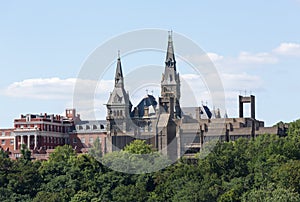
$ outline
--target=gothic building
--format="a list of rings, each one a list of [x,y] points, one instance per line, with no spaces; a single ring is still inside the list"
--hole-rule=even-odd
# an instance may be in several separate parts
[[[177,139],[176,141],[177,125],[181,118],[180,95],[180,79],[176,69],[176,61],[171,33],[169,37],[164,71],[161,82],[161,95],[158,103],[152,95],[148,95],[132,110],[132,105],[130,101],[128,92],[126,92],[124,84],[124,79],[122,71],[121,60],[119,56],[118,58],[115,79],[115,85],[113,90],[110,95],[107,105],[107,128],[108,142],[112,143],[107,147],[108,151],[114,151],[122,148],[133,140],[136,139],[144,139],[149,143],[153,144],[157,149],[165,154],[170,156],[177,153]]]
[[[276,134],[280,136],[286,135],[287,125],[277,125],[270,127],[265,127],[264,122],[256,119],[255,114],[255,98],[253,95],[247,96],[239,96],[238,114],[239,118],[228,118],[227,113],[222,117],[219,109],[210,110],[206,105],[198,106],[184,107],[180,106],[181,92],[180,78],[176,64],[172,35],[169,32],[164,71],[162,69],[161,93],[157,100],[153,95],[147,94],[136,107],[132,105],[129,94],[126,90],[120,56],[118,54],[117,65],[115,75],[114,89],[110,94],[109,99],[106,105],[107,109],[107,113],[106,120],[81,120],[75,109],[66,109],[66,116],[41,114],[35,114],[21,115],[21,118],[14,119],[14,128],[8,129],[0,129],[0,150],[5,150],[14,159],[20,156],[20,148],[23,143],[28,149],[32,150],[33,158],[38,159],[47,159],[55,147],[60,145],[69,144],[79,153],[86,153],[93,145],[96,140],[100,142],[103,153],[115,151],[122,149],[131,142],[136,139],[144,139],[148,144],[152,144],[156,150],[174,160],[181,156],[192,156],[203,148],[207,142],[216,139],[223,141],[234,141],[239,138],[254,138],[259,135],[267,134]],[[246,102],[250,104],[250,117],[244,117],[244,110],[243,106]]]
[[[267,133],[285,135],[285,127],[282,126],[264,127],[264,122],[255,119],[255,107],[254,103],[255,97],[252,95],[248,97],[239,96],[239,118],[228,118],[227,114],[222,118],[219,109],[211,111],[206,105],[184,108],[180,106],[180,99],[181,95],[180,88],[180,78],[177,69],[172,36],[169,32],[165,66],[162,76],[161,85],[161,94],[157,101],[152,95],[146,95],[137,106],[132,109],[132,105],[125,85],[120,56],[118,56],[115,78],[115,83],[114,88],[110,95],[107,105],[107,142],[106,146],[107,152],[116,151],[122,149],[128,144],[135,139],[143,139],[163,154],[175,159],[183,155],[192,155],[200,150],[206,142],[215,139],[226,141],[234,140],[241,137],[252,138]],[[247,118],[243,118],[243,103],[251,103],[251,117]]]

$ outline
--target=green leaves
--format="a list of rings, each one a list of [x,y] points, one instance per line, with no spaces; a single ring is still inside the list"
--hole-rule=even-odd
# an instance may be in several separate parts
[[[300,137],[299,133],[300,121],[290,123],[289,133],[288,137],[279,137],[275,135],[263,135],[251,140],[241,138],[234,142],[223,143],[213,142],[206,147],[198,156],[198,162],[193,164],[184,158],[171,166],[167,158],[154,150],[142,140],[138,140],[125,147],[124,151],[110,153],[102,156],[101,147],[97,139],[90,154],[78,154],[68,145],[57,147],[48,160],[43,162],[30,160],[30,151],[23,147],[21,158],[14,161],[10,160],[5,152],[0,151],[0,201],[43,201],[47,202],[66,201],[89,201],[93,202],[106,201],[146,201],[150,202],[181,201],[217,201],[221,202],[234,201],[300,201]],[[116,169],[122,172],[115,171],[110,168]],[[157,172],[151,173],[154,169]]]
[[[153,149],[151,145],[146,144],[146,141],[144,140],[134,140],[133,142],[128,145],[124,148],[124,152],[126,152],[132,154],[149,154],[153,153]]]

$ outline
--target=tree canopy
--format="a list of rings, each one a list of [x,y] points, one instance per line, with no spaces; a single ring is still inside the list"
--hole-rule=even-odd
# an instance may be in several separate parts
[[[32,161],[29,151],[24,147],[22,151],[23,157],[12,161],[4,151],[0,151],[0,201],[44,201],[48,202],[63,201],[70,201],[74,202],[81,201],[147,201],[151,202],[180,201],[217,201],[221,202],[234,201],[300,201],[300,120],[290,123],[289,134],[285,138],[270,134],[262,135],[253,139],[247,139],[241,138],[233,142],[218,142],[215,147],[205,151],[205,155],[199,153],[197,161],[189,161],[184,158],[173,164],[165,163],[163,168],[154,172],[141,172],[137,175],[124,172],[118,172],[104,165],[114,165],[122,171],[145,171],[169,161],[162,156],[143,141],[139,140],[125,147],[124,151],[114,152],[101,156],[99,150],[95,150],[96,156],[88,154],[78,154],[68,145],[57,147],[50,157],[48,161]],[[95,148],[100,146],[95,144]]]

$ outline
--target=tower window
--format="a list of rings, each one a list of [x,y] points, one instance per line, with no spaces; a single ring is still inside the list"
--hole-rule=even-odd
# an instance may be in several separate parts
[[[170,79],[171,82],[173,79],[172,75],[169,75]]]

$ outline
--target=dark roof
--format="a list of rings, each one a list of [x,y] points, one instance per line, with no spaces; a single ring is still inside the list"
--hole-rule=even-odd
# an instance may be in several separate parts
[[[155,108],[156,108],[157,104],[157,102],[154,96],[152,95],[147,95],[147,96],[143,98],[137,106],[138,114],[139,117],[143,117],[144,115],[144,107],[147,106],[147,107],[152,106]],[[134,109],[131,113],[132,118],[133,117],[135,113],[135,111]]]
[[[210,119],[212,116],[212,114],[209,108],[208,107],[203,105],[203,109],[205,110],[205,114],[206,113],[208,118]]]

